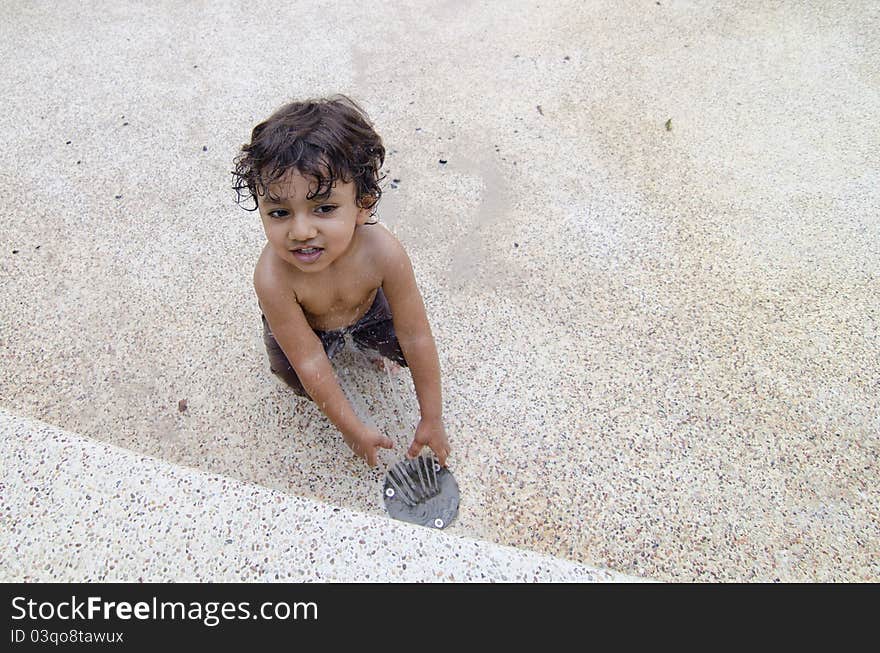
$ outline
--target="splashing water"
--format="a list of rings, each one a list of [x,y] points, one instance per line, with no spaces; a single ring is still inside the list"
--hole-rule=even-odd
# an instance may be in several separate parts
[[[414,427],[408,423],[406,410],[397,388],[397,384],[394,379],[391,373],[391,363],[383,357],[382,361],[391,389],[391,393],[397,409],[398,421],[405,435],[409,435],[405,432]]]
[[[355,411],[365,424],[380,431],[390,431],[396,427],[396,431],[384,433],[399,443],[403,443],[407,448],[415,430],[415,422],[399,390],[397,381],[392,374],[393,364],[387,359],[382,356],[382,367],[388,385],[390,389],[380,394],[380,410],[388,414],[396,414],[396,419],[389,419],[384,425],[385,429],[379,428],[374,420],[361,392],[347,384],[345,392]],[[377,368],[370,356],[356,345],[353,341],[347,342],[349,351],[356,351],[362,357],[368,369],[373,370]],[[380,388],[386,384],[381,381],[375,385]],[[346,333],[346,341],[350,336]],[[390,395],[391,401],[387,401]]]

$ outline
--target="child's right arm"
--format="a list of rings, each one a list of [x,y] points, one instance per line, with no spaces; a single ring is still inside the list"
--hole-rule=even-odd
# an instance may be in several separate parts
[[[366,425],[359,419],[341,389],[332,366],[318,337],[308,323],[302,309],[293,297],[286,297],[277,289],[262,287],[255,281],[255,285],[262,309],[270,325],[275,338],[293,367],[305,390],[334,426],[340,431],[349,447],[372,467],[376,465],[376,447],[393,448],[392,440]]]

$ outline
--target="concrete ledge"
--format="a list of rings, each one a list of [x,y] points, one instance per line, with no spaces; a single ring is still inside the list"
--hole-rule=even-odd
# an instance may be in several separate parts
[[[6,472],[0,484],[0,582],[188,582],[447,582],[635,582],[639,579],[539,554],[435,531],[365,514],[179,466],[91,440],[50,425],[0,410],[0,459]]]

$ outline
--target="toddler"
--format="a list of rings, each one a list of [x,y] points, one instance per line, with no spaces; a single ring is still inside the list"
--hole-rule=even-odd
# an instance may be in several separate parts
[[[386,153],[381,140],[362,110],[348,97],[340,95],[325,99],[293,102],[283,106],[253,129],[250,143],[243,145],[233,174],[239,203],[252,198],[261,218],[267,241],[256,265],[253,281],[262,314],[263,333],[271,370],[299,395],[312,399],[340,432],[350,448],[371,466],[376,465],[377,447],[394,448],[391,439],[360,421],[342,391],[329,359],[343,347],[346,332],[361,346],[410,369],[420,408],[420,419],[406,456],[415,458],[427,444],[445,467],[450,448],[443,423],[439,358],[409,257],[399,241],[374,218],[381,194],[379,173]]]

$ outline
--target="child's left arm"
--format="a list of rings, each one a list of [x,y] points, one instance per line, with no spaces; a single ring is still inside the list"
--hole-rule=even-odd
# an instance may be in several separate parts
[[[418,289],[410,260],[403,247],[389,232],[387,246],[383,248],[383,280],[382,287],[390,306],[397,338],[412,375],[420,407],[421,418],[412,443],[407,453],[408,458],[417,456],[425,445],[429,446],[437,456],[440,464],[446,467],[446,460],[450,450],[442,417],[441,375],[438,355],[421,295]]]

